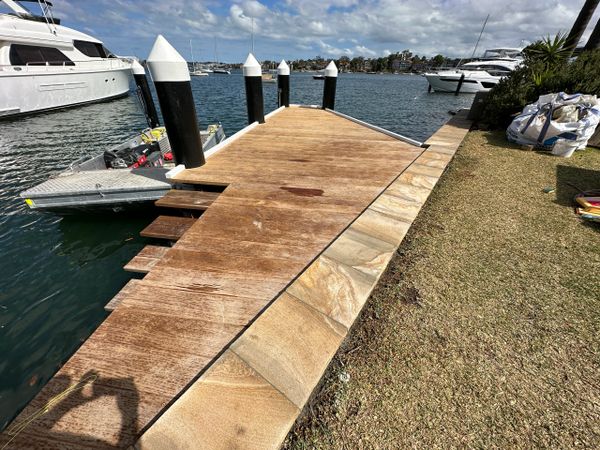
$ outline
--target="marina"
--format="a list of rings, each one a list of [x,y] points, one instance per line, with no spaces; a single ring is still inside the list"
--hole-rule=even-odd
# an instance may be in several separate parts
[[[98,400],[86,402],[87,419],[65,414],[75,406],[67,396],[61,406],[20,432],[10,444],[18,448],[22,442],[50,445],[55,438],[71,446],[87,441],[119,446],[132,445],[139,432],[227,346],[287,285],[405,170],[417,187],[435,180],[451,157],[448,153],[432,153],[413,166],[412,162],[423,154],[425,149],[370,129],[321,109],[292,107],[278,111],[212,156],[205,167],[185,171],[178,175],[176,181],[194,184],[227,186],[196,223],[192,218],[181,235],[146,234],[167,239],[178,238],[177,243],[158,258],[140,283],[128,292],[101,326],[43,390],[21,417],[26,418],[69,383],[90,383],[91,389],[103,391]],[[163,299],[171,298],[175,303],[149,304],[146,289],[161,293]],[[379,207],[386,211],[406,199],[384,196]],[[346,144],[353,148],[352,155],[344,157],[328,150]],[[314,138],[304,131],[333,127],[338,131]],[[360,185],[355,182],[353,191],[338,188],[348,179],[356,179],[357,173],[362,173]],[[117,405],[129,405],[128,410],[118,407],[112,411],[103,398],[117,395]],[[294,141],[294,146],[264,148],[265,140],[280,142]],[[107,420],[102,427],[90,419],[101,414]],[[139,347],[143,339],[153,350],[148,353]],[[183,300],[192,309],[171,308]],[[78,425],[60,421],[60,417],[72,417]],[[368,277],[357,273],[357,283],[365,283]],[[332,157],[336,160],[336,176],[331,175]],[[146,340],[148,327],[153,329],[153,341]],[[71,429],[57,436],[50,430]],[[191,312],[204,310],[201,319]],[[95,426],[80,429],[86,422]],[[353,306],[354,317],[361,310]],[[452,137],[441,133],[440,140]],[[245,152],[249,145],[255,151]],[[178,331],[172,334],[176,322]],[[119,351],[113,346],[119,341]],[[305,243],[298,248],[299,239]],[[347,319],[339,319],[348,326]]]
[[[50,114],[29,117],[19,122],[0,122],[1,158],[7,165],[0,175],[2,207],[5,214],[0,217],[4,252],[7,258],[0,262],[0,266],[5,276],[4,291],[8,299],[18,299],[17,292],[29,301],[13,303],[2,314],[5,334],[0,342],[6,361],[15,370],[3,373],[2,397],[8,408],[2,410],[1,422],[6,423],[17,410],[22,408],[105,317],[104,306],[131,278],[122,268],[147,243],[137,234],[152,221],[151,211],[140,217],[121,216],[117,222],[109,218],[55,217],[45,214],[30,215],[19,193],[45,181],[49,174],[62,172],[75,158],[95,155],[99,151],[122,142],[128,138],[133,130],[146,128],[147,124],[135,97],[131,96],[108,104],[97,104]],[[427,95],[425,78],[388,75],[373,79],[364,74],[344,74],[337,86],[336,109],[395,132],[425,140],[448,119],[447,110],[468,107],[471,98],[446,96],[436,99]],[[234,72],[230,77],[192,78],[192,87],[203,128],[220,120],[229,137],[243,128],[246,120],[245,104],[237,100],[243,81],[241,74]],[[291,73],[291,103],[319,104],[322,94],[322,84],[316,89],[311,74]],[[276,89],[264,89],[266,110],[276,108]],[[22,288],[33,272],[45,274],[34,283]],[[429,120],[424,121],[414,114],[415,110],[427,111]],[[372,104],[369,99],[385,95],[385,103]],[[26,146],[19,137],[25,132],[31,137]],[[23,255],[21,249],[36,245],[36,250]],[[43,338],[32,337],[31,329],[38,329]],[[9,330],[7,326],[15,321],[23,326]],[[121,111],[116,121],[113,110]],[[21,255],[16,265],[14,257]],[[105,276],[98,280],[97,273]]]
[[[574,439],[586,447],[597,438],[588,418],[596,414],[594,336],[596,302],[575,267],[590,273],[596,254],[580,245],[598,231],[599,92],[592,68],[600,65],[600,18],[591,34],[585,34],[599,1],[586,0],[568,34],[524,39],[514,48],[502,32],[492,48],[486,17],[470,58],[448,58],[415,40],[414,47],[428,56],[390,50],[371,38],[340,37],[336,20],[325,35],[322,22],[305,23],[304,16],[384,18],[359,4],[335,9],[234,2],[227,8],[154,5],[140,12],[131,5],[55,5],[47,0],[0,0],[0,239],[2,280],[0,303],[0,450],[37,448],[94,449],[277,449],[391,447],[501,446],[509,440],[529,448],[555,440],[562,446]],[[479,17],[461,23],[434,46],[464,53]],[[192,43],[214,41],[214,62],[197,62]],[[118,46],[74,30],[112,37],[125,22],[132,33]],[[293,58],[255,55],[255,39],[272,56],[287,42]],[[252,48],[240,65],[237,46],[249,38]],[[317,41],[298,40],[296,26],[309,36],[324,36]],[[328,56],[301,59],[311,47]],[[498,204],[478,211],[481,197]],[[544,422],[561,423],[565,430],[554,432]],[[108,50],[108,46],[137,56],[122,57]],[[544,275],[538,266],[550,264],[555,274]],[[581,347],[566,359],[564,349]],[[484,57],[474,57],[483,40]],[[275,22],[287,29],[274,34]],[[390,6],[377,5],[391,17]]]

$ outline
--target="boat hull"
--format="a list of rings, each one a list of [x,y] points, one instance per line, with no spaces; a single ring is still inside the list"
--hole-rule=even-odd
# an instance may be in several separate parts
[[[461,78],[461,73],[455,72],[450,74],[440,73],[428,73],[424,75],[428,81],[433,91],[439,92],[455,93]],[[499,81],[499,77],[477,78],[472,76],[466,75],[460,89],[460,93],[473,93],[489,91]]]
[[[29,70],[25,73],[0,74],[0,119],[58,109],[117,98],[125,95],[129,92],[131,69],[124,65],[122,68],[97,71],[71,71],[62,67],[57,70],[51,67],[41,67],[47,71],[37,71]]]

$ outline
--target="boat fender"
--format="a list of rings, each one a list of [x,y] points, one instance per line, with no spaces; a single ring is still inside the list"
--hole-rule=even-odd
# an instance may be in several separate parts
[[[158,127],[149,131],[149,135],[147,132],[143,132],[141,136],[142,140],[146,143],[150,143],[159,140],[165,135],[166,131],[165,127]]]

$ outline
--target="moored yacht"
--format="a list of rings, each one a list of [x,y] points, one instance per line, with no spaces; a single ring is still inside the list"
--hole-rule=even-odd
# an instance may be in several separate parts
[[[194,57],[192,42],[192,40],[190,40],[190,41],[191,63],[192,67],[190,71],[190,75],[193,76],[208,76],[208,74],[198,67]]]
[[[462,65],[456,68],[427,73],[424,74],[433,90],[437,92],[456,92],[460,85],[460,93],[475,93],[481,91],[488,91],[492,88],[504,77],[517,68],[522,60],[521,54],[519,49],[507,48],[488,49],[480,60],[470,62]]]
[[[61,25],[59,19],[53,17],[51,3],[47,0],[0,0],[0,118],[9,117],[111,99],[128,94],[132,60],[115,56],[96,38]],[[40,15],[36,15],[26,7],[26,3],[34,3],[42,9]]]
[[[214,67],[212,70],[214,74],[221,74],[230,75],[231,73],[230,69],[229,69],[225,67]]]

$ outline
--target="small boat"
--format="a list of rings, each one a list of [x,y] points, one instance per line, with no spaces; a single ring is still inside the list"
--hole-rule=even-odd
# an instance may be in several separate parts
[[[273,73],[270,72],[262,74],[262,81],[263,83],[272,84],[277,83],[277,80]]]
[[[94,156],[89,156],[76,160],[64,171],[44,182],[19,194],[31,209],[67,214],[95,211],[118,211],[157,200],[166,194],[172,187],[165,174],[174,167],[173,157],[169,141],[164,126],[152,129],[149,128],[118,145]],[[225,139],[225,134],[221,124],[215,124],[200,132],[203,150],[207,151]]]
[[[213,71],[214,74],[223,74],[230,75],[231,73],[232,72],[228,69],[224,68],[214,68]]]
[[[439,92],[456,92],[462,77],[462,83],[460,89],[460,93],[474,93],[482,91],[488,91],[492,88],[504,77],[517,68],[522,61],[519,49],[512,49],[500,48],[487,50],[484,55],[480,60],[467,63],[462,65],[455,69],[443,70],[436,72],[429,72],[424,74],[430,85],[432,90]]]
[[[313,79],[318,80],[324,80],[325,78],[325,76],[320,74],[316,74],[318,75],[313,75]]]

